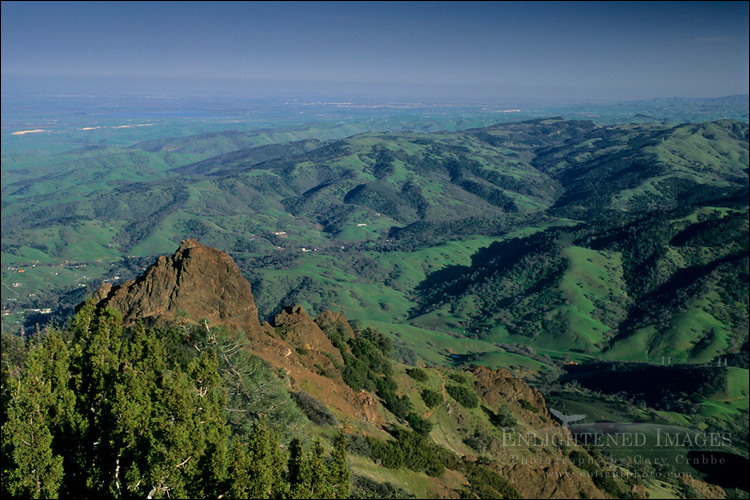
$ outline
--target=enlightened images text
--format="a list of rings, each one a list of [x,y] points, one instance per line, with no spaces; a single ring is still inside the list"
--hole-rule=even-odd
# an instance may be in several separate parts
[[[717,448],[728,447],[733,444],[729,433],[701,432],[690,433],[685,431],[679,432],[670,432],[657,429],[655,433],[633,432],[562,432],[558,431],[538,434],[532,433],[517,433],[503,428],[502,447],[538,447],[582,445],[600,447],[642,447],[646,445],[657,447],[706,447]]]

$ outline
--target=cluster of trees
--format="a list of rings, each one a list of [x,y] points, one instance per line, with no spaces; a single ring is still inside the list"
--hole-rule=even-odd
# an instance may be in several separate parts
[[[479,404],[479,400],[478,397],[474,391],[468,387],[463,385],[446,385],[446,392],[462,406],[468,409],[476,408]]]
[[[414,430],[426,435],[430,432],[432,425],[420,417],[414,410],[413,404],[407,395],[397,395],[398,385],[393,377],[394,371],[390,358],[394,351],[392,341],[382,333],[369,327],[357,332],[355,337],[344,340],[341,331],[329,329],[326,333],[332,341],[335,346],[339,348],[344,359],[344,366],[342,370],[342,377],[345,383],[355,390],[363,389],[370,392],[376,392],[386,408],[400,420],[409,423]]]
[[[628,487],[633,485],[628,483],[632,481],[628,476],[622,476],[599,465],[603,462],[599,453],[592,449],[592,454],[579,450],[572,450],[569,455],[570,462],[585,471],[599,489],[615,498],[627,499],[636,497]],[[614,477],[622,477],[626,485],[624,489]]]
[[[477,252],[472,258],[472,266],[454,271],[449,268],[429,277],[418,287],[419,303],[411,314],[417,316],[449,304],[452,314],[467,316],[461,306],[466,297],[471,297],[477,306],[476,312],[467,317],[468,329],[480,337],[498,324],[505,326],[514,333],[536,338],[542,331],[549,333],[561,329],[562,325],[554,325],[546,313],[564,300],[558,286],[568,266],[567,260],[562,257],[559,240],[565,236],[565,232],[557,229],[551,229],[523,238],[517,238],[495,243]]]
[[[714,332],[695,332],[690,334],[695,345],[690,355],[698,358],[704,350],[711,349],[717,338],[729,337],[730,353],[738,352],[747,338],[748,311],[747,211],[707,212],[693,221],[695,206],[678,209],[639,213],[604,214],[589,224],[566,228],[555,227],[523,237],[498,241],[473,255],[471,266],[452,266],[431,274],[416,288],[417,304],[409,314],[414,317],[448,306],[452,315],[462,318],[470,335],[481,338],[498,325],[504,325],[509,332],[534,338],[542,332],[552,337],[572,331],[566,316],[549,315],[550,311],[569,302],[561,289],[562,280],[569,268],[569,262],[562,250],[572,246],[607,252],[622,259],[622,280],[612,284],[628,295],[611,292],[598,298],[588,297],[597,308],[590,314],[610,329],[604,333],[609,342],[618,341],[642,328],[653,327],[661,330],[672,327],[674,315],[698,308],[696,301],[710,296],[711,309],[706,311],[721,322]],[[424,222],[393,232],[399,243],[416,241],[418,231],[430,236],[443,233],[435,224]],[[474,312],[467,313],[467,302],[473,306]],[[499,231],[502,225],[499,221],[493,226]],[[475,220],[477,229],[481,229],[481,221]]]
[[[710,365],[696,365],[686,364],[667,366],[622,362],[594,362],[584,365],[572,365],[566,367],[568,373],[559,380],[566,382],[575,381],[587,389],[607,394],[621,394],[625,398],[642,401],[651,408],[691,414],[699,412],[702,396],[713,394],[725,390],[727,385],[728,373],[727,368]]]
[[[375,164],[373,165],[372,170],[373,175],[379,180],[383,180],[393,174],[394,170],[393,162],[395,159],[387,148],[381,147],[373,146],[370,157],[374,157]]]
[[[458,491],[460,498],[474,499],[479,498],[522,498],[509,481],[480,461],[458,456],[453,452],[428,440],[425,436],[402,427],[392,426],[387,429],[393,439],[383,440],[371,437],[352,436],[349,450],[353,453],[370,458],[387,468],[405,468],[434,477],[442,476],[447,468],[465,476],[469,486]],[[387,485],[372,485],[379,486],[378,490],[385,494],[378,498],[396,498],[388,494],[393,493],[393,488],[383,488]]]
[[[524,498],[520,494],[509,481],[494,471],[482,464],[465,461],[462,464],[463,471],[469,482],[469,487],[459,492],[460,498],[469,499],[486,499],[493,498],[516,499]]]
[[[432,443],[422,434],[400,427],[392,427],[389,431],[395,439],[389,440],[381,440],[371,437],[367,437],[371,458],[380,462],[384,467],[397,469],[403,467],[418,472],[423,472],[429,476],[436,477],[442,476],[445,471],[445,467],[440,457],[444,453],[450,452]]]
[[[209,334],[205,342],[195,341],[195,331],[184,330],[191,341],[160,335],[160,330],[140,327],[123,331],[120,314],[110,309],[97,313],[90,302],[81,309],[67,329],[52,331],[32,346],[23,347],[3,341],[2,402],[2,493],[14,497],[142,497],[215,498],[223,496],[245,498],[346,498],[349,492],[349,473],[346,461],[346,436],[339,430],[329,457],[318,439],[308,450],[296,436],[283,451],[281,432],[269,423],[268,416],[254,410],[251,399],[268,394],[268,378],[248,380],[251,371],[263,371],[263,365],[252,365],[226,348],[225,340]],[[277,394],[272,394],[260,403],[282,405]],[[229,413],[244,416],[232,422]],[[236,407],[246,401],[250,406]]]
[[[440,392],[430,389],[426,388],[421,391],[420,395],[422,399],[428,408],[435,408],[443,404],[444,400],[443,396]]]

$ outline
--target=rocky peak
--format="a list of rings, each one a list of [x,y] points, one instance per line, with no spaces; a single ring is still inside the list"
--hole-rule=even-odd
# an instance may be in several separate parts
[[[315,319],[315,323],[324,331],[336,331],[341,334],[342,340],[346,341],[351,338],[355,338],[355,333],[343,314],[341,313],[335,313],[329,310],[326,310],[318,315]]]
[[[339,350],[333,344],[316,322],[309,316],[301,305],[295,305],[284,308],[273,320],[273,326],[283,332],[284,340],[291,344],[302,348],[320,353],[326,353],[338,362],[343,364],[343,359]]]
[[[170,256],[161,256],[138,278],[115,287],[107,283],[94,293],[93,298],[97,307],[102,308],[110,306],[123,313],[124,325],[132,324],[137,317],[147,322],[173,321],[183,318],[198,322],[205,319],[211,324],[219,324],[243,330],[250,334],[257,334],[261,331],[250,283],[242,276],[237,265],[228,254],[204,245],[193,239],[183,240],[176,252]]]
[[[540,424],[552,421],[544,399],[541,393],[528,385],[525,381],[512,375],[508,370],[504,369],[493,370],[482,366],[477,366],[467,370],[475,376],[475,389],[482,400],[493,406],[504,403],[518,403],[525,401],[533,405],[539,411],[540,422],[534,422]]]
[[[138,318],[149,324],[186,321],[201,322],[206,319],[209,325],[219,324],[245,332],[250,341],[249,350],[275,367],[287,372],[291,390],[314,389],[315,395],[342,413],[367,422],[379,425],[383,423],[380,406],[368,393],[353,390],[342,382],[336,364],[344,362],[340,352],[300,305],[285,308],[272,323],[260,325],[250,283],[241,275],[238,267],[229,255],[192,239],[183,240],[174,254],[160,257],[136,279],[114,287],[107,283],[103,284],[92,297],[97,308],[111,307],[121,312],[125,326],[132,325]],[[350,327],[342,314],[328,312],[321,315],[346,328]]]

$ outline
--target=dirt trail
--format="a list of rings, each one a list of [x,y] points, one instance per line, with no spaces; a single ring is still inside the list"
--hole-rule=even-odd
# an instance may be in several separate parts
[[[447,395],[445,380],[441,373],[437,370],[433,370],[441,377],[441,386],[443,397],[443,403],[425,414],[423,418],[427,420],[431,419],[435,412],[441,408],[446,407],[449,415],[450,415],[450,404]],[[463,454],[455,449],[451,443],[441,424],[440,419],[437,419],[436,426],[442,435],[444,443],[454,452],[459,455]]]
[[[428,421],[436,411],[444,406],[448,404],[447,392],[444,378],[440,372],[436,370],[433,370],[438,374],[441,379],[441,386],[443,398],[444,403],[429,411],[423,418]]]

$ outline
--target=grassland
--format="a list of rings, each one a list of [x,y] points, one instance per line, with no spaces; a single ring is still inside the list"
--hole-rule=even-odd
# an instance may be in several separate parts
[[[651,121],[611,127],[553,119],[506,123],[466,130],[471,125],[486,125],[479,113],[468,119],[389,115],[379,122],[344,120],[304,124],[286,115],[259,114],[257,118],[176,116],[164,118],[105,116],[92,125],[90,116],[73,115],[53,126],[30,124],[50,132],[12,136],[13,126],[3,132],[3,261],[13,265],[110,262],[127,269],[127,262],[172,252],[182,238],[193,237],[248,261],[279,260],[288,264],[247,269],[259,292],[261,313],[266,318],[293,299],[314,313],[329,308],[344,312],[351,319],[381,325],[432,362],[446,362],[445,353],[476,356],[473,361],[497,367],[507,363],[535,373],[542,369],[535,361],[521,362],[499,344],[528,345],[554,358],[658,361],[663,356],[702,364],[742,346],[743,305],[728,296],[731,273],[742,272],[742,240],[748,229],[732,222],[747,217],[747,210],[735,201],[747,188],[747,125],[729,120],[676,126]],[[731,229],[716,241],[674,236],[722,221]],[[511,240],[526,248],[512,263],[491,252],[512,249]],[[641,262],[627,248],[641,245],[649,252]],[[439,355],[421,346],[432,331]],[[28,281],[29,293],[41,294],[45,281]],[[702,274],[692,282],[675,280],[694,271]],[[640,230],[661,223],[660,230]],[[443,131],[428,134],[439,123]],[[90,278],[105,279],[104,271]]]

